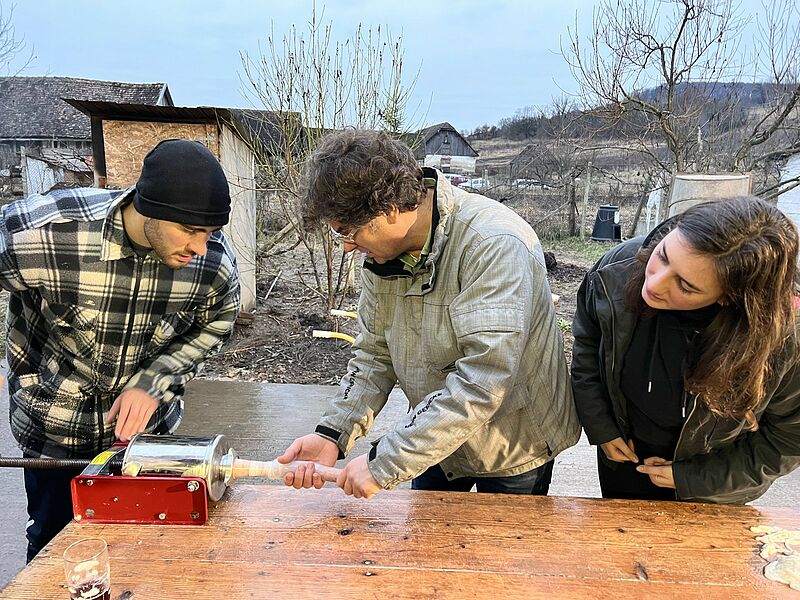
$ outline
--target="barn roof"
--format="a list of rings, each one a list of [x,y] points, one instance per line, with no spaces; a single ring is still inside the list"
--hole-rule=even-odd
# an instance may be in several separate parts
[[[36,138],[91,139],[89,118],[65,102],[63,98],[75,98],[88,100],[120,102],[155,105],[160,104],[172,105],[172,98],[165,83],[130,83],[63,77],[0,77],[0,138],[11,139],[19,138],[26,139]]]

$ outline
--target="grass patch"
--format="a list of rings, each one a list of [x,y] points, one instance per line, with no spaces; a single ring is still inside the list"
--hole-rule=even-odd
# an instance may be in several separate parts
[[[580,257],[593,262],[599,260],[609,249],[618,244],[618,242],[595,241],[588,239],[583,240],[578,237],[567,237],[554,240],[543,240],[542,244],[544,251],[553,251],[557,256],[564,254]]]

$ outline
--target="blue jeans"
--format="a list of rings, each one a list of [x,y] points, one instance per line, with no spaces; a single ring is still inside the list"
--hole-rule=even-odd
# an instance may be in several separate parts
[[[479,493],[497,493],[539,495],[547,495],[552,476],[553,462],[552,459],[545,464],[530,471],[518,475],[505,477],[465,477],[448,480],[445,474],[439,465],[434,465],[412,480],[411,488],[415,490],[446,491],[456,491],[469,492],[475,484]]]

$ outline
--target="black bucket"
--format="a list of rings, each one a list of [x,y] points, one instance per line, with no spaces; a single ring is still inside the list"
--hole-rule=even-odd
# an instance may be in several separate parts
[[[621,240],[621,230],[619,222],[619,206],[611,205],[601,205],[598,210],[594,226],[591,237],[592,240],[601,241],[617,241]]]

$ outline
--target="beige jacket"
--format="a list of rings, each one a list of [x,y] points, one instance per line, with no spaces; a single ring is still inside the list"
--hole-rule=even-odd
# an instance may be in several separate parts
[[[396,382],[410,399],[410,413],[379,441],[369,467],[377,482],[387,489],[418,475],[439,462],[449,479],[466,476],[511,476],[535,469],[578,441],[580,430],[572,395],[561,336],[551,298],[542,249],[536,234],[520,216],[493,200],[453,187],[441,176],[437,183],[438,224],[425,266],[413,277],[383,278],[364,268],[363,289],[358,308],[360,331],[340,392],[316,430],[336,442],[345,456],[358,438],[366,435]]]

